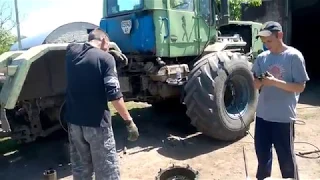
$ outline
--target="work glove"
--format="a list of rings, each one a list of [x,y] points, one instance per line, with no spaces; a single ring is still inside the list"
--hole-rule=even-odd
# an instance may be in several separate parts
[[[131,141],[136,141],[138,139],[139,135],[138,129],[134,122],[132,121],[130,121],[126,126],[128,133],[128,140]]]
[[[112,50],[114,49],[110,50],[109,49],[109,53],[115,58],[116,62],[120,63],[120,66],[123,67],[127,65],[128,65],[128,60],[126,56],[120,52],[116,50]]]

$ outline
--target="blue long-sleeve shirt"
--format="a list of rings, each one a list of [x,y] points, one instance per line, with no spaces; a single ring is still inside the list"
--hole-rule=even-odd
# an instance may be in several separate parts
[[[82,126],[98,127],[101,126],[103,120],[107,122],[111,121],[111,114],[107,102],[121,98],[123,96],[121,92],[117,74],[115,61],[112,55],[99,49],[94,47],[87,43],[83,44],[71,44],[67,47],[66,56],[66,75],[67,79],[66,94],[66,114],[65,118],[67,122],[77,125]]]

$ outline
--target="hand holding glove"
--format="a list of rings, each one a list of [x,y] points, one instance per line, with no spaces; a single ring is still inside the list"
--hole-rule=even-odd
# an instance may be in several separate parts
[[[122,66],[126,66],[128,64],[128,60],[126,56],[120,52],[116,50],[109,50],[109,52],[115,59],[117,63],[118,61],[121,65]]]
[[[139,135],[138,129],[134,122],[131,120],[129,121],[128,122],[126,126],[128,133],[128,140],[131,141],[136,141],[138,139]]]

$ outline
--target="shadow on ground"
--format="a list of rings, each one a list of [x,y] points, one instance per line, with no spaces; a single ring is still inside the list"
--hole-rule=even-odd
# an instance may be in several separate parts
[[[66,141],[65,134],[64,132],[57,132],[46,138],[40,139],[33,143],[25,145],[16,145],[15,142],[9,139],[1,142],[0,147],[10,145],[10,147],[1,148],[0,161],[0,174],[1,180],[22,179],[26,180],[30,180],[43,179],[42,174],[45,170],[52,168],[58,171],[58,178],[62,178],[70,175],[70,166],[69,166],[65,156],[66,155],[64,146]]]
[[[197,132],[195,128],[191,126],[188,119],[183,112],[179,112],[169,113],[164,111],[160,112],[155,112],[153,107],[147,107],[143,108],[136,108],[129,110],[139,128],[140,138],[135,142],[130,142],[126,141],[127,132],[121,118],[117,115],[113,117],[113,124],[117,147],[117,152],[123,153],[124,146],[127,146],[127,154],[135,154],[144,151],[148,151],[157,148],[158,153],[164,156],[178,160],[183,160],[193,158],[200,155],[208,153],[228,145],[228,143],[215,141]],[[0,147],[5,145],[12,144],[8,147],[3,149],[0,155],[0,174],[1,180],[14,179],[21,179],[28,180],[41,179],[44,170],[52,168],[57,170],[58,178],[62,178],[71,175],[70,170],[70,164],[67,155],[67,149],[66,147],[67,137],[65,132],[61,131],[53,134],[49,137],[38,140],[37,142],[22,146],[15,146],[11,140],[0,142]],[[10,154],[13,150],[17,152]]]
[[[118,151],[122,151],[124,146],[126,145],[128,154],[134,154],[143,151],[149,151],[155,148],[158,149],[159,154],[177,160],[183,160],[193,158],[200,155],[208,153],[228,145],[230,143],[215,141],[196,131],[196,130],[190,123],[184,112],[155,112],[152,107],[147,107],[145,108],[135,109],[130,112],[135,120],[138,127],[139,127],[140,137],[136,142],[129,142],[125,140],[126,131],[122,123],[113,124],[115,131],[115,135]],[[118,118],[115,122],[121,122]]]

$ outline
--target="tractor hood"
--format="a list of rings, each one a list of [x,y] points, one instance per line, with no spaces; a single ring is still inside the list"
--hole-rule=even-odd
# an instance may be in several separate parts
[[[123,53],[127,54],[131,53],[148,54],[154,54],[156,49],[155,36],[155,30],[152,13],[148,11],[139,12],[111,17],[101,19],[100,23],[100,27],[107,32],[111,40],[119,46]]]

